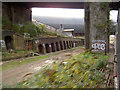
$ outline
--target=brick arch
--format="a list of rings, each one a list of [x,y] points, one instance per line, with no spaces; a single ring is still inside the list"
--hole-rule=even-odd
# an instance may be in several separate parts
[[[69,43],[70,42],[66,41],[67,48],[69,48]]]
[[[46,53],[50,53],[50,48],[48,43],[46,44],[45,45]]]
[[[54,43],[51,43],[51,46],[52,52],[55,52],[55,47]]]
[[[41,43],[38,47],[39,51],[40,54],[44,54],[44,48],[42,44]]]
[[[64,49],[66,49],[66,45],[65,41],[63,41]]]
[[[62,40],[61,42],[60,40],[60,49],[63,50]]]
[[[13,38],[10,36],[5,36],[5,42],[7,50],[13,49]]]
[[[56,44],[56,50],[59,51],[59,46],[58,42],[54,43]]]

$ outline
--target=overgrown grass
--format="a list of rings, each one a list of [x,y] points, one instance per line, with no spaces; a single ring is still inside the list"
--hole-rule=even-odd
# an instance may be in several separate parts
[[[85,37],[83,36],[79,36],[75,38],[85,39]]]
[[[12,68],[18,66],[29,63],[43,59],[47,58],[51,55],[47,55],[45,56],[35,56],[35,58],[26,59],[15,61],[8,63],[3,64],[2,67],[2,71]]]
[[[34,51],[30,51],[20,50],[16,50],[12,52],[10,52],[6,51],[2,52],[2,58],[9,58],[19,56],[31,53]]]
[[[16,87],[15,85],[14,87],[19,88],[106,88],[106,84],[105,73],[100,71],[100,69],[106,69],[107,62],[108,56],[106,56],[103,54],[92,54],[88,52],[87,52],[80,54],[74,57],[71,57],[70,59],[60,63],[56,63],[52,66],[45,67],[45,68],[41,70],[38,74],[36,74],[34,78],[30,79],[27,79],[22,82],[18,83]]]

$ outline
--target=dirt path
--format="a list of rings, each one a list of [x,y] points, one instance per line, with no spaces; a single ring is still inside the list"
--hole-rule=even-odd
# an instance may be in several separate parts
[[[23,81],[24,76],[29,73],[30,74],[32,75],[39,71],[41,68],[47,65],[50,65],[55,62],[60,62],[70,58],[71,56],[75,56],[85,51],[84,50],[84,49],[77,48],[75,49],[69,50],[61,52],[60,52],[56,55],[55,56],[51,56],[48,58],[41,60],[30,63],[23,65],[22,65],[18,67],[13,68],[2,72],[2,82],[5,84],[13,85],[21,81],[22,79]]]

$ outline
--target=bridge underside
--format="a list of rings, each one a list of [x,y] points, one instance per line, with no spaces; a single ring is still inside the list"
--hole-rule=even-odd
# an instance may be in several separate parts
[[[73,8],[84,9],[84,4],[88,2],[8,2],[9,4],[12,3],[13,3],[19,6],[24,6],[28,8],[36,7],[49,8]],[[109,7],[113,10],[118,10],[119,7],[120,9],[120,3],[118,2],[110,2]],[[6,3],[7,3],[7,2],[3,2]]]
[[[107,20],[108,20],[108,12],[106,10],[102,10],[102,9],[99,3],[98,2],[96,3],[93,2],[93,3],[76,2],[13,2],[15,3],[11,2],[7,2],[3,3],[3,4],[3,17],[8,17],[10,21],[14,24],[15,23],[20,24],[24,24],[24,23],[32,20],[31,17],[32,16],[31,13],[31,8],[34,7],[38,7],[55,8],[76,8],[85,9],[85,40],[86,44],[85,45],[86,49],[87,49],[91,48],[92,40],[102,40],[106,38],[109,38],[105,36],[105,30],[103,33],[104,28],[101,31],[97,29],[94,25],[100,22],[105,25]],[[109,6],[105,7],[108,8],[116,9],[120,8],[120,3],[114,2],[116,3],[110,3]],[[97,9],[98,7],[98,9],[95,10],[95,6],[94,8],[95,5]],[[109,42],[109,40],[105,40],[108,42]],[[99,11],[99,15],[98,13]],[[102,16],[102,20],[101,18]]]

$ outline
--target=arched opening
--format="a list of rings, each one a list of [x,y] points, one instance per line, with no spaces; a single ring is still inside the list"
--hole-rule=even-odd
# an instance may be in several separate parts
[[[71,42],[72,44],[72,49],[74,46],[73,41]]]
[[[66,49],[66,46],[65,41],[63,41],[64,49]]]
[[[50,53],[50,49],[49,44],[45,44],[46,52],[46,53]]]
[[[79,46],[81,46],[81,41],[79,41]]]
[[[75,41],[75,47],[77,47],[77,41]]]
[[[43,45],[40,44],[38,47],[39,48],[39,52],[40,54],[44,54],[44,50]]]
[[[57,41],[56,44],[56,50],[59,51],[59,46]]]
[[[71,47],[71,42],[69,40],[69,47]]]
[[[61,40],[60,43],[60,49],[63,50],[63,46]]]
[[[55,48],[54,43],[51,43],[52,52],[55,52]]]
[[[76,45],[78,48],[78,42],[76,40]]]
[[[66,40],[67,46],[68,49],[69,47],[68,40],[67,42]]]
[[[5,42],[7,50],[13,49],[13,41],[11,36],[6,36],[5,38]]]

